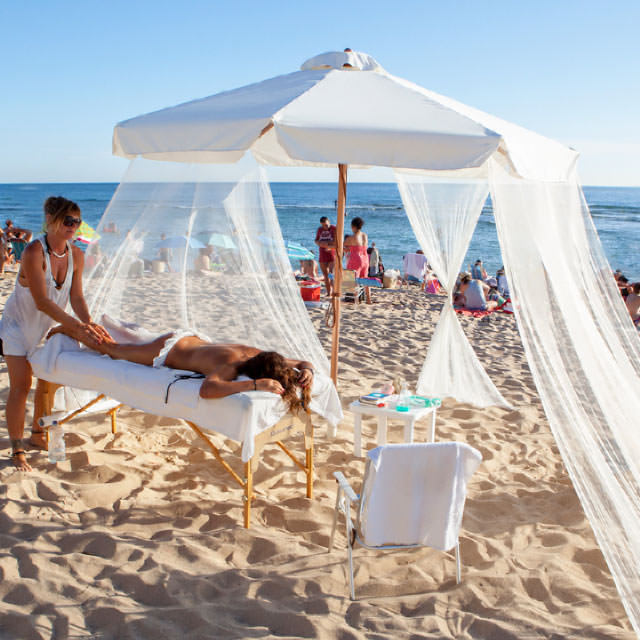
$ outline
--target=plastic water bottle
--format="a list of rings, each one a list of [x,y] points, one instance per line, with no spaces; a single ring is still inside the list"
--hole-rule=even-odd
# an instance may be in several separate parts
[[[400,412],[408,412],[410,408],[410,395],[408,390],[406,384],[402,384],[401,390],[398,396],[396,406],[396,410]]]
[[[48,456],[49,462],[53,464],[65,461],[66,457],[66,452],[64,438],[64,430],[62,425],[58,424],[58,422],[54,420],[49,428],[49,439]]]

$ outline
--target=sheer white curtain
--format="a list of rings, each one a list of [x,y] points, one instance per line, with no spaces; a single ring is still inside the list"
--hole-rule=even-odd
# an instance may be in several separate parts
[[[637,434],[640,414],[640,340],[615,284],[577,181],[562,183],[541,183],[510,177],[497,163],[490,161],[490,183],[497,229],[519,329],[541,400],[567,469],[607,561],[634,629],[640,634],[640,439]]]
[[[85,286],[93,317],[99,319],[104,314],[140,325],[154,333],[177,329],[193,329],[218,342],[241,343],[279,352],[288,357],[307,359],[322,373],[329,373],[328,360],[312,325],[292,273],[267,180],[262,169],[251,158],[237,165],[189,164],[135,159],[115,194],[97,229],[100,238],[87,249]]]
[[[432,338],[417,386],[418,392],[429,396],[450,397],[482,407],[507,404],[485,371],[464,334],[452,305],[452,292],[472,235],[488,193],[487,170],[483,168],[473,173],[435,174],[422,172],[396,171],[396,178],[405,209],[417,239],[431,266],[448,293],[438,324]]]

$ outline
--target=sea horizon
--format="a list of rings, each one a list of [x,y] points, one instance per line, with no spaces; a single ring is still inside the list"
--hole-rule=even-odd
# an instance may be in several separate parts
[[[640,186],[583,186],[584,194],[606,255],[612,269],[620,269],[632,281],[640,280],[640,265],[637,260],[640,243]],[[357,214],[365,220],[364,230],[379,249],[385,268],[401,269],[403,254],[417,251],[418,245],[406,215],[395,183],[354,181],[348,184],[346,214],[347,220]],[[88,223],[95,228],[120,182],[9,182],[0,184],[0,221],[12,218],[16,224],[38,232],[42,224],[42,204],[48,195],[62,195],[78,202]],[[316,251],[314,240],[320,216],[326,215],[335,222],[336,183],[329,181],[275,180],[270,182],[273,197],[285,241],[293,241]],[[478,258],[482,259],[488,272],[493,273],[503,265],[490,200],[484,206],[461,269],[466,270]],[[145,252],[150,258],[155,248],[151,243]]]

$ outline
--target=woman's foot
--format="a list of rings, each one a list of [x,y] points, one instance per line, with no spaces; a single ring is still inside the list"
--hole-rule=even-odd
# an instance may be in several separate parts
[[[43,450],[48,450],[48,445],[46,433],[45,431],[33,431],[29,440],[29,444],[34,447]]]
[[[32,471],[32,468],[26,459],[25,450],[14,450],[11,455],[12,461],[15,468],[20,471]]]

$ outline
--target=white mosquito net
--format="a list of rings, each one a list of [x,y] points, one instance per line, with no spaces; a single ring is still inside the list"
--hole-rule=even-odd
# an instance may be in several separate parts
[[[268,183],[262,170],[249,158],[235,165],[187,164],[136,159],[132,162],[97,228],[98,238],[86,251],[85,289],[92,315],[98,322],[104,313],[121,321],[135,323],[152,332],[187,329],[203,334],[215,342],[241,343],[311,361],[320,372],[329,373],[328,361],[311,322],[292,273]]]
[[[418,241],[436,275],[448,291],[438,324],[432,337],[424,364],[419,377],[417,391],[430,396],[449,397],[481,407],[508,405],[487,374],[461,328],[452,304],[452,293],[462,263],[489,190],[485,168],[476,171],[478,177],[471,177],[468,172],[433,173],[410,171],[395,171],[396,179],[406,212]]]
[[[591,219],[577,179],[559,183],[530,181],[508,175],[495,161],[490,161],[490,180],[494,214],[518,326],[540,397],[563,459],[617,585],[623,603],[636,632],[640,632],[640,445],[637,424],[640,413],[640,340],[620,296]]]

